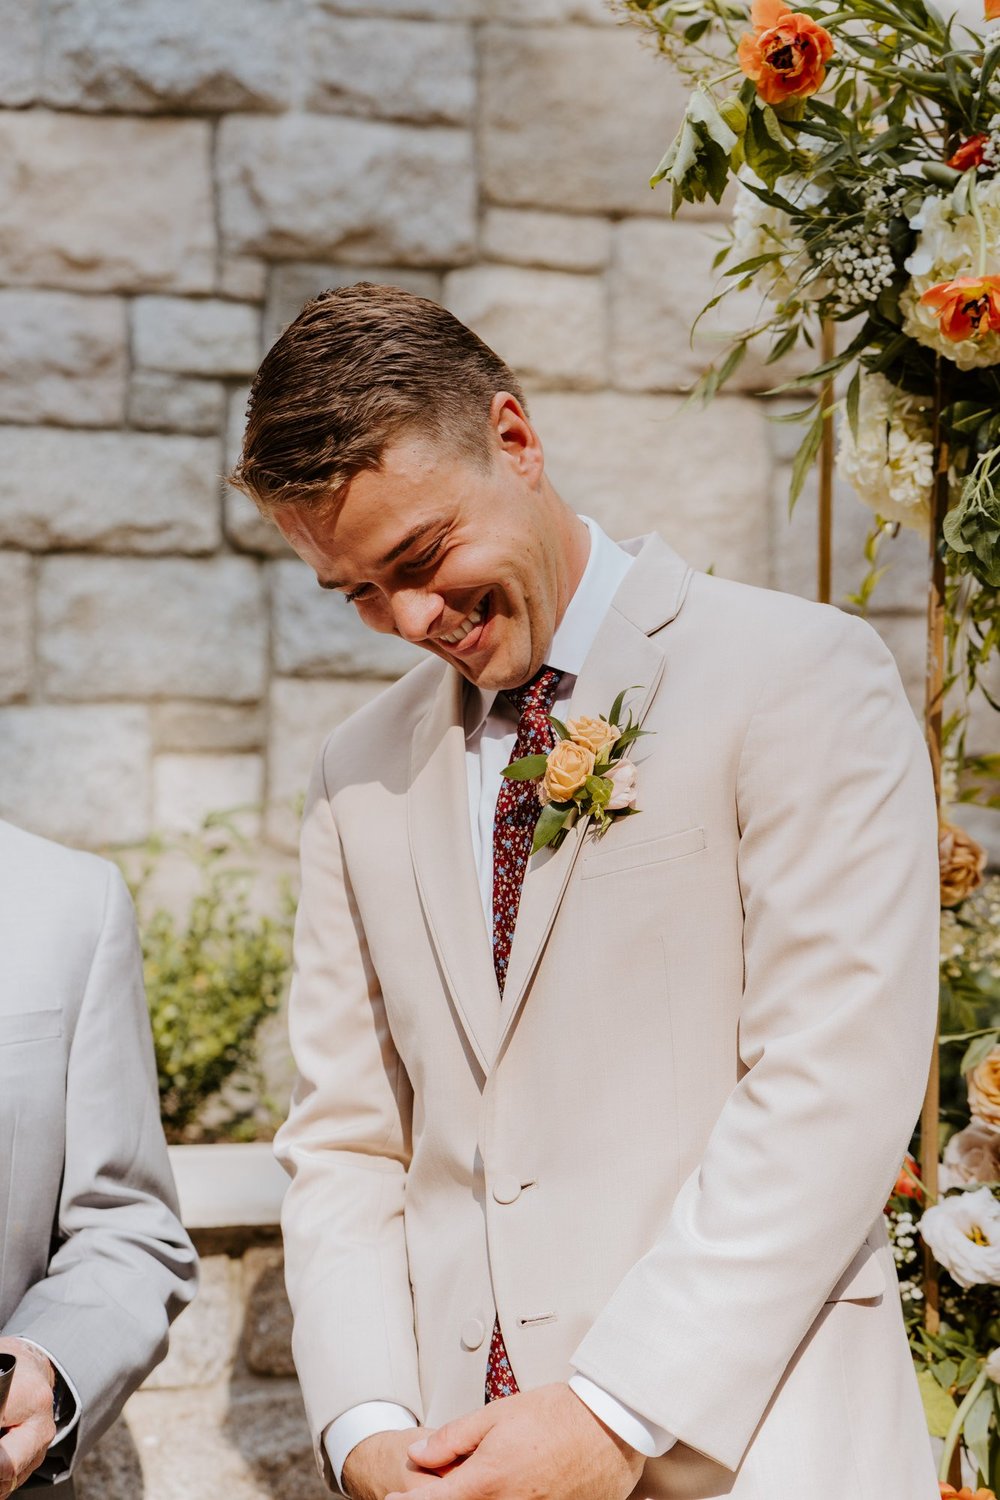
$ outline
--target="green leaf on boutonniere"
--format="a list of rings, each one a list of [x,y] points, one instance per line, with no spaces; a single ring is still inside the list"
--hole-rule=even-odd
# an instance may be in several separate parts
[[[534,754],[520,759],[507,766],[501,773],[505,778],[518,781],[535,780],[543,776],[547,766],[548,756],[544,754]]]
[[[615,744],[614,748],[618,753],[619,757],[627,747],[640,737],[648,736],[655,733],[655,731],[647,731],[635,725],[631,725],[624,730]]]
[[[608,717],[607,722],[616,727],[620,727],[620,717],[625,698],[629,692],[642,690],[638,685],[633,685],[622,690],[615,699],[614,704]]]
[[[544,848],[560,837],[564,833],[566,823],[571,813],[576,811],[575,807],[551,803],[543,808],[535,826],[531,852],[533,854]]]
[[[614,790],[614,783],[610,779],[596,775],[587,776],[585,784],[585,789],[592,803],[598,808],[603,808],[610,799]]]
[[[571,738],[570,732],[564,723],[553,715],[548,715],[549,722],[555,729],[561,739],[566,740]]]

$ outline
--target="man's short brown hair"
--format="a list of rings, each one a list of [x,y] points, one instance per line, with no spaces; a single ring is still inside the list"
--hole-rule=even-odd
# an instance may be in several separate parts
[[[507,365],[468,328],[439,304],[392,286],[360,283],[326,292],[311,300],[265,356],[251,388],[242,454],[229,481],[250,496],[265,514],[285,502],[314,507],[331,500],[359,472],[378,469],[387,446],[413,429],[482,463],[488,462],[488,416],[495,393],[508,390],[524,405],[523,391]]]

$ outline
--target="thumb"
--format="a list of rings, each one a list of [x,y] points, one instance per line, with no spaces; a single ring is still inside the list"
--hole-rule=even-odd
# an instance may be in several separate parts
[[[414,1464],[422,1468],[437,1470],[471,1454],[477,1448],[494,1424],[494,1416],[490,1405],[448,1423],[417,1441],[407,1449],[408,1455]]]

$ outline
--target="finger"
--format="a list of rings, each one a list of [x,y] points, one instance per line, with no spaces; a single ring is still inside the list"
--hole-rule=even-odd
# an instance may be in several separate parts
[[[438,1470],[460,1458],[466,1457],[474,1451],[494,1424],[494,1417],[489,1405],[479,1410],[457,1419],[428,1434],[409,1446],[407,1452],[412,1462],[422,1468]]]
[[[6,1457],[13,1470],[16,1484],[21,1484],[38,1466],[44,1458],[55,1431],[52,1419],[34,1418],[7,1430],[0,1442],[0,1450]]]
[[[485,1495],[492,1495],[497,1492],[492,1488],[484,1488],[482,1479],[475,1478],[478,1471],[477,1465],[459,1465],[446,1477],[440,1478],[435,1486],[434,1500],[484,1500]],[[386,1495],[385,1500],[409,1500],[403,1491]]]
[[[17,1478],[15,1468],[0,1442],[0,1500],[6,1500],[13,1490]]]

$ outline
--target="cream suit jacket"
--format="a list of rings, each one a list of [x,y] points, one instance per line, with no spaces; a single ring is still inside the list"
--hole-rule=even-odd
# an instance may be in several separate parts
[[[772,1500],[785,1492],[815,1500],[936,1500],[937,1493],[881,1212],[920,1105],[936,1021],[938,913],[935,809],[927,754],[889,653],[868,625],[829,607],[695,573],[656,536],[644,541],[577,681],[571,713],[601,714],[628,684],[649,736],[636,742],[639,816],[619,821],[597,842],[579,825],[559,850],[533,857],[521,900],[504,1000],[499,1003],[473,859],[465,778],[461,678],[437,659],[423,663],[328,738],[305,811],[291,1028],[300,1079],[276,1149],[293,1177],[283,1213],[296,1358],[320,1464],[322,1429],[357,1402],[400,1402],[432,1427],[481,1404],[494,1304],[521,1389],[568,1378],[574,1367],[681,1440],[665,1457],[648,1461],[636,1498]]]
[[[92,855],[66,849],[0,822],[0,1216],[0,1332],[33,1340],[48,1352],[80,1397],[79,1423],[49,1454],[28,1488],[66,1475],[118,1413],[127,1397],[166,1352],[168,1323],[195,1294],[197,1258],[181,1224],[159,1114],[155,1066],[132,903],[117,868]],[[72,1500],[73,1480],[69,1477],[53,1486],[61,1500]]]

